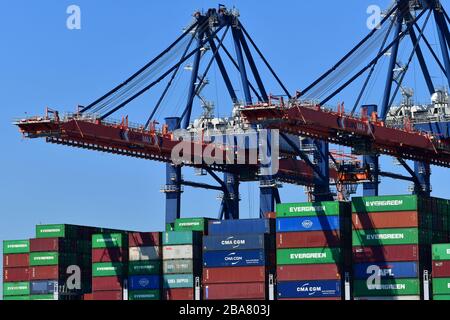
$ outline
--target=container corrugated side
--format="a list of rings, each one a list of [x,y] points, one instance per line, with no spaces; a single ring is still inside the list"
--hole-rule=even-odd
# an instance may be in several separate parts
[[[412,244],[419,244],[419,232],[417,228],[403,228],[401,229],[386,229],[364,230],[354,230],[352,236],[353,246],[382,246],[389,245]]]
[[[190,288],[194,287],[194,275],[192,274],[178,274],[174,275],[163,275],[163,287],[166,288]]]
[[[418,197],[414,195],[394,195],[390,196],[361,197],[352,197],[352,212],[378,212],[401,211],[418,211],[419,207],[418,201],[419,201]]]
[[[29,240],[4,240],[3,243],[3,254],[10,254],[25,253],[29,253],[30,251],[30,245]]]
[[[275,229],[275,223],[274,219],[240,219],[236,220],[231,220],[209,221],[208,226],[208,235],[215,235],[224,234],[228,235],[249,234],[254,234],[273,233]]]
[[[340,226],[340,220],[339,216],[324,216],[320,217],[310,217],[276,218],[276,232],[291,232],[318,231],[322,231],[339,230]]]
[[[302,280],[304,281],[299,281],[279,282],[277,285],[277,298],[311,298],[334,297],[341,297],[342,293],[341,286],[342,288],[342,282],[339,280],[321,280],[317,281]]]
[[[209,221],[213,219],[201,218],[180,218],[175,220],[174,227],[174,231],[199,231],[203,232],[207,231],[208,224],[208,220]]]
[[[206,251],[234,250],[243,250],[266,249],[270,249],[274,247],[274,238],[266,234],[242,234],[240,235],[217,235],[211,236],[211,235],[203,237],[203,250]]]
[[[277,217],[297,217],[308,216],[331,215],[338,215],[342,209],[342,203],[333,201],[326,202],[316,202],[290,203],[276,204],[276,211]]]
[[[92,248],[108,248],[119,247],[123,247],[125,243],[124,235],[120,233],[113,233],[109,234],[96,234],[92,235]]]
[[[122,275],[124,270],[123,269],[123,265],[122,263],[108,262],[106,263],[94,263],[92,266],[92,275],[95,277],[109,276],[113,276]]]
[[[164,246],[162,252],[163,250],[163,260],[189,259],[197,259],[201,257],[201,247],[197,246],[189,245],[176,245],[174,246]]]
[[[433,294],[437,294],[450,295],[450,278],[433,278],[432,280]]]
[[[131,300],[159,300],[161,299],[161,295],[160,290],[138,290],[136,291],[129,291],[128,294],[128,299]]]
[[[183,245],[185,244],[200,245],[202,240],[202,235],[200,232],[192,231],[167,231],[169,232],[164,232],[162,236],[163,238],[163,244],[164,246],[169,245]]]
[[[373,262],[369,263],[353,264],[353,274],[355,279],[367,279],[375,275],[383,279],[390,279],[413,278],[417,278],[419,274],[419,266],[417,262],[388,262],[374,263]]]
[[[402,279],[388,280],[384,279],[386,280],[381,280],[380,284],[368,284],[366,280],[358,280],[354,281],[354,287],[353,291],[355,296],[386,296],[409,295],[420,295],[420,285],[418,279]]]
[[[128,271],[129,275],[145,275],[160,274],[161,272],[161,261],[155,260],[152,261],[150,260],[146,261],[130,261],[128,264]]]
[[[343,259],[341,248],[296,248],[294,249],[280,249],[276,251],[277,257],[277,265],[304,264],[319,264],[340,263]]]
[[[12,296],[29,295],[30,293],[30,282],[26,281],[27,282],[13,282],[3,283],[3,296]]]
[[[161,287],[161,280],[162,280],[160,275],[136,275],[132,276],[129,276],[128,281],[128,289],[131,290],[159,290]]]
[[[162,255],[161,252],[161,247],[157,246],[147,246],[145,247],[130,247],[129,250],[129,261],[137,261],[156,260],[160,260]]]
[[[268,264],[268,260],[267,253],[263,250],[245,250],[239,251],[208,251],[203,253],[203,263],[204,267],[229,267],[252,266],[262,266]]]
[[[450,244],[433,244],[432,247],[432,256],[433,260],[450,260]]]

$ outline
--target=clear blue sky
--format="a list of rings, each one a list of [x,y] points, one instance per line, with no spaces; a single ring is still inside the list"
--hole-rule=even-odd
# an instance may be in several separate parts
[[[179,35],[182,28],[189,23],[193,10],[218,6],[216,1],[148,1],[144,0],[124,1],[89,0],[29,1],[2,1],[0,13],[0,93],[2,106],[0,110],[0,125],[2,153],[0,160],[1,175],[0,184],[0,240],[28,238],[33,237],[35,225],[39,223],[66,223],[141,230],[162,230],[164,226],[164,197],[159,190],[164,183],[165,173],[163,164],[46,144],[41,140],[23,140],[15,127],[11,124],[14,118],[42,113],[47,105],[62,111],[73,111],[77,104],[87,104],[124,79],[157,54]],[[378,4],[384,9],[390,4],[390,0],[312,1],[235,1],[221,0],[224,5],[239,7],[241,20],[291,91],[302,88],[330,66],[368,32],[366,25],[368,4]],[[217,216],[219,205],[216,191],[193,190],[186,188],[183,195],[182,216]],[[241,185],[241,211],[243,217],[257,217],[259,209],[259,198],[257,185]],[[80,5],[82,13],[82,30],[71,30],[66,29],[66,7],[72,4]],[[433,168],[433,195],[447,197],[448,174],[445,170]],[[282,201],[301,201],[305,200],[303,188],[285,186],[281,191]],[[381,186],[381,194],[407,194],[407,184],[385,180]],[[226,115],[229,109],[226,101],[218,101],[220,115]],[[392,159],[384,157],[382,163],[384,169],[402,170],[392,166]],[[382,87],[374,87],[376,97],[367,103],[379,103]],[[420,99],[428,101],[419,82],[415,82]],[[133,117],[130,111],[131,121],[142,122],[142,117]],[[192,178],[190,169],[184,172],[186,178]],[[138,105],[149,108],[144,98]],[[345,101],[345,92],[338,100]]]

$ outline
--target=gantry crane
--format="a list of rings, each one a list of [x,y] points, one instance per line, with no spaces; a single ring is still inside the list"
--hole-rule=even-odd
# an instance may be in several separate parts
[[[166,184],[163,189],[166,197],[166,222],[173,222],[180,214],[182,187],[187,186],[217,190],[223,193],[219,217],[227,219],[239,218],[239,183],[249,181],[260,181],[260,215],[273,211],[276,202],[280,202],[279,183],[291,183],[308,187],[311,191],[311,201],[334,200],[329,184],[335,184],[342,199],[343,187],[363,183],[365,194],[378,194],[378,175],[413,181],[420,187],[429,180],[429,165],[434,164],[446,167],[450,164],[449,148],[446,142],[430,133],[422,133],[411,130],[387,127],[383,120],[396,94],[391,92],[394,73],[393,67],[389,69],[385,95],[379,118],[374,105],[360,106],[361,96],[367,87],[378,61],[389,51],[391,66],[396,65],[396,52],[401,41],[408,36],[413,41],[414,51],[421,64],[426,80],[430,78],[418,43],[425,38],[423,31],[417,24],[418,20],[428,13],[427,20],[433,12],[440,32],[440,39],[445,48],[443,68],[448,76],[450,69],[447,46],[450,42],[447,25],[448,17],[439,2],[434,0],[414,2],[399,0],[389,10],[382,21],[379,29],[375,29],[331,69],[325,73],[304,90],[292,96],[243,25],[236,9],[229,10],[223,6],[203,12],[195,11],[193,21],[172,44],[122,83],[86,106],[78,106],[76,112],[62,115],[49,109],[45,116],[19,119],[15,123],[27,138],[45,138],[47,142],[104,152],[166,162]],[[211,112],[211,107],[201,93],[213,63],[217,66],[233,107],[233,119],[226,120],[227,132],[235,136],[255,131],[259,139],[262,129],[280,129],[279,171],[274,173],[271,162],[261,161],[262,156],[271,158],[270,152],[258,153],[258,161],[238,163],[238,156],[249,159],[256,146],[237,147],[232,143],[219,144],[214,141],[204,139],[204,129],[191,124],[196,97]],[[186,101],[181,114],[166,116],[163,128],[157,128],[155,118],[167,98],[174,83],[183,71],[183,66],[191,72]],[[119,121],[110,120],[112,116],[158,85],[162,86],[160,95],[144,125],[132,125],[126,115]],[[351,113],[346,115],[343,105],[333,112],[326,104],[362,74],[367,74],[367,79]],[[383,43],[375,58],[365,67],[349,79],[344,79],[350,70],[348,62],[363,52],[367,53],[367,45],[373,46],[372,36]],[[411,177],[380,171],[378,165],[378,154],[393,155],[403,162]],[[218,184],[214,185],[184,180],[181,171],[184,166],[193,167],[209,174]],[[354,157],[341,161],[335,159],[336,154],[329,151],[329,142],[352,147],[355,153],[364,155],[362,163]],[[272,92],[279,90],[281,95],[269,95],[253,54],[258,54],[259,59],[278,88],[272,88]],[[320,88],[331,89],[330,83],[336,83],[336,77],[345,82],[328,96],[317,102],[311,102],[321,96]],[[423,174],[414,173],[403,159],[412,159],[428,170]],[[183,161],[175,164],[172,153],[184,142]],[[239,74],[240,84],[233,83],[229,74],[231,67]],[[224,163],[210,162],[217,154],[231,161]],[[202,154],[212,149],[209,157],[198,159],[195,149]],[[234,47],[234,54],[225,46],[228,38]],[[211,119],[205,122],[215,126],[223,120]],[[355,109],[363,109],[361,117],[354,116]],[[387,46],[388,38],[393,34],[393,40]],[[183,128],[185,136],[177,134]],[[218,176],[217,172],[223,173],[223,180]],[[395,79],[401,85],[401,76]],[[419,36],[415,36],[415,29],[419,30]],[[263,138],[270,140],[270,135]]]

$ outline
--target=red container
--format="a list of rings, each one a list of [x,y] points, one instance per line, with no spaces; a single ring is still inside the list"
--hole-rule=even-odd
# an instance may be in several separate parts
[[[266,281],[267,269],[263,266],[260,267],[256,266],[255,267],[250,267],[212,268],[203,268],[203,284],[228,283],[257,282],[262,282]]]
[[[83,294],[82,299],[83,300],[94,300],[93,298],[93,294],[91,293],[87,294]]]
[[[117,277],[114,276],[110,277],[93,277],[92,280],[92,290],[95,291],[119,291],[123,289],[123,285],[122,284],[123,282],[121,277]]]
[[[59,270],[58,266],[36,266],[34,267],[30,267],[30,280],[51,280],[55,279],[55,280],[59,279]]]
[[[159,232],[132,232],[134,233],[129,233],[129,247],[151,246],[159,246],[162,244],[161,239],[161,233]]]
[[[353,262],[356,263],[371,262],[394,261],[417,261],[419,258],[419,247],[416,245],[389,245],[387,246],[358,247],[353,247]]]
[[[3,255],[3,267],[28,267],[29,265],[29,255],[28,253],[25,253],[21,254],[7,254]]]
[[[339,233],[336,231],[312,231],[308,232],[298,232],[276,233],[276,240],[277,248],[302,248],[325,247],[336,247],[340,246],[340,242]]]
[[[339,271],[339,266],[335,264],[312,264],[310,265],[293,265],[277,266],[277,280],[280,281],[313,280],[341,280],[341,274]]]
[[[101,291],[95,292],[95,290],[92,294],[92,300],[108,300],[112,301],[123,300],[122,291]]]
[[[252,299],[266,299],[266,282],[260,282],[258,283],[239,283],[217,284],[207,285],[203,287],[204,296],[203,294],[204,300],[229,300]]]
[[[104,262],[124,262],[128,260],[128,251],[127,249],[119,248],[101,248],[97,249],[92,249],[92,261],[93,263]]]
[[[165,300],[194,300],[194,289],[190,288],[173,288],[171,289],[164,289],[162,299]]]
[[[36,239],[30,239],[30,252],[38,252],[61,251],[68,251],[77,252],[77,245],[75,241],[59,238],[38,238]]]
[[[395,228],[411,228],[418,227],[418,213],[415,211],[404,211],[400,212],[378,213],[354,213],[352,216],[353,225],[355,229],[372,229]]]
[[[6,282],[12,282],[29,281],[29,268],[5,268],[3,271],[3,281]]]
[[[433,263],[432,272],[432,276],[435,278],[443,277],[447,278],[450,277],[450,261],[434,261]]]

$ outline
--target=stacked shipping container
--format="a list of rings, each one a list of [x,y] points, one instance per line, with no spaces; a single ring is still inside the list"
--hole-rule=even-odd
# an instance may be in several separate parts
[[[432,280],[433,296],[433,300],[450,300],[450,244],[446,243],[447,244],[434,244],[432,248],[432,256],[433,260],[432,267]]]
[[[301,203],[281,204],[277,205],[276,233],[277,259],[277,297],[280,301],[284,299],[307,300],[342,300],[344,293],[343,286],[344,272],[349,269],[350,260],[349,249],[351,244],[348,235],[351,229],[349,221],[350,204],[342,202],[318,202],[316,203]]]
[[[200,278],[201,262],[201,251],[202,231],[189,231],[189,227],[185,224],[182,228],[180,224],[186,223],[186,219],[178,219],[175,223],[175,228],[179,230],[181,228],[188,231],[170,231],[163,233],[163,299],[168,300],[195,300],[195,292],[196,278]],[[198,229],[195,223],[191,225],[193,229]]]
[[[268,297],[268,274],[274,272],[274,243],[273,239],[274,219],[249,219],[243,220],[213,221],[209,223],[208,236],[203,237],[203,279],[204,299],[209,300],[265,299]]]
[[[422,274],[424,270],[431,271],[431,244],[433,240],[440,241],[444,235],[443,229],[438,228],[436,223],[442,209],[439,205],[443,202],[439,199],[406,195],[404,196],[388,196],[353,198],[352,202],[353,212],[353,227],[354,295],[355,299],[401,299],[418,300],[423,294]],[[437,229],[432,229],[434,224]]]
[[[161,232],[135,232],[129,234],[129,242],[128,287],[128,300],[159,300],[161,296],[162,272],[162,265]]]
[[[90,228],[71,225],[57,224],[59,225],[40,225],[36,226],[36,239],[30,239],[30,287],[31,299],[47,300],[62,299],[81,299],[81,294],[91,291],[90,282],[90,278],[91,268],[90,263],[89,240]]]
[[[128,238],[126,233],[107,233],[103,234],[96,234],[92,235],[92,300],[123,300],[124,281],[127,277],[128,251]]]
[[[30,291],[29,274],[29,257],[30,247],[29,240],[12,240],[3,242],[3,300],[29,300]]]

